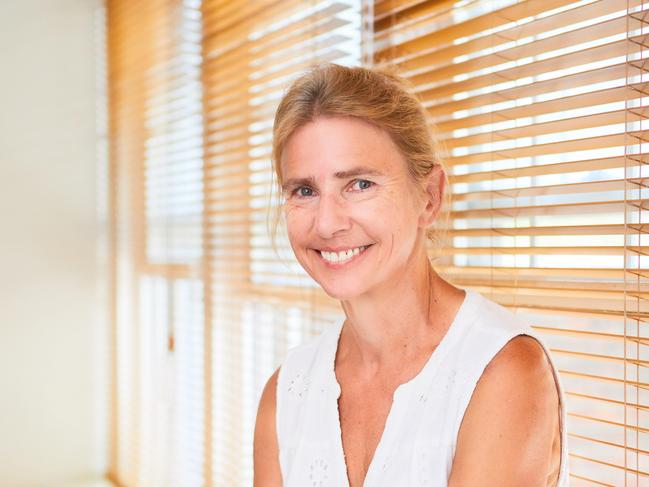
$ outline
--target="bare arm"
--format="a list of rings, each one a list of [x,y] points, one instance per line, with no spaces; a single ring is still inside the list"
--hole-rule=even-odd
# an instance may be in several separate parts
[[[257,413],[254,435],[254,446],[253,450],[254,462],[254,487],[282,487],[282,481],[279,460],[279,449],[277,439],[275,418],[276,408],[276,399],[277,377],[280,369],[278,368],[268,380],[262,393]]]
[[[532,337],[519,335],[508,342],[485,369],[474,391],[461,424],[451,474],[449,478],[449,487],[461,487],[479,485],[542,487],[548,486],[548,476],[551,470],[551,457],[553,441],[558,415],[558,395],[551,367],[540,344]]]

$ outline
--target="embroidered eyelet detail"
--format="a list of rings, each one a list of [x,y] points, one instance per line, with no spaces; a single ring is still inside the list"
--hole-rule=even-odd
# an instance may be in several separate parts
[[[426,448],[421,448],[417,451],[417,455],[416,459],[418,467],[419,472],[420,486],[430,486],[430,479],[432,475],[432,470],[433,456],[432,458],[433,453],[430,449]]]
[[[328,463],[322,458],[317,458],[310,464],[310,469],[309,478],[312,486],[317,487],[324,486],[326,481],[328,478]]]
[[[437,443],[431,444],[427,442],[415,444],[413,453],[415,470],[415,474],[412,485],[431,487],[438,484],[438,474],[446,468],[446,460],[450,445],[446,443]]]
[[[445,389],[448,390],[451,386],[451,385],[455,383],[457,372],[457,371],[458,370],[452,369],[449,374],[449,376],[445,386]]]
[[[392,453],[389,453],[387,457],[385,457],[380,469],[382,473],[385,473],[391,466],[392,457]]]
[[[289,383],[288,392],[296,397],[303,398],[308,390],[310,382],[308,378],[300,373],[297,373],[294,377]]]

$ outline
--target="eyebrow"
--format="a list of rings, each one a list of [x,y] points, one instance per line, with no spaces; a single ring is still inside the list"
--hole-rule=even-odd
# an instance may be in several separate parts
[[[363,175],[369,175],[382,176],[383,173],[373,168],[362,166],[358,166],[348,170],[334,173],[334,177],[338,179],[345,179],[356,176]],[[282,184],[282,189],[285,190],[290,187],[297,185],[315,185],[315,179],[312,177],[307,177],[305,178],[293,178],[288,180]]]

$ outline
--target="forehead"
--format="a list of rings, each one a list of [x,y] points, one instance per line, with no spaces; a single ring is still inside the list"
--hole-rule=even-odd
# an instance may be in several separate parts
[[[405,164],[400,152],[388,134],[379,128],[365,121],[351,117],[321,117],[299,128],[289,138],[284,148],[281,159],[282,172],[284,176],[304,170],[330,172],[346,169],[351,165],[372,168],[388,173],[403,169]]]

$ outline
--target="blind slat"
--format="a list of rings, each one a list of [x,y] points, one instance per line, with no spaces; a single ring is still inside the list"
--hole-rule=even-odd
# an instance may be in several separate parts
[[[621,11],[618,0],[602,0],[572,8],[529,22],[499,31],[497,36],[483,36],[460,43],[441,45],[430,53],[428,49],[416,49],[397,65],[406,72],[427,70],[428,71],[453,68],[455,62],[458,72],[470,70],[461,68],[476,62],[492,61],[495,66],[507,60],[528,56],[587,42],[598,38],[595,34],[600,33],[602,37],[626,32],[626,19],[623,15],[578,29],[548,37],[536,38],[546,32],[565,28],[573,24],[575,18],[590,19],[605,17]],[[494,54],[478,56],[474,53],[498,49]],[[475,56],[476,61],[469,60],[461,62],[455,60],[471,55]],[[535,40],[526,43],[512,42],[530,37]],[[509,48],[501,49],[513,43],[520,44]],[[436,45],[428,40],[425,41],[429,45]]]
[[[628,48],[628,40],[622,40],[614,41],[598,46],[541,60],[535,61],[511,68],[499,70],[494,73],[475,76],[463,81],[453,81],[442,84],[437,87],[424,89],[421,93],[425,99],[433,98],[442,99],[450,97],[456,94],[512,81],[517,79],[538,76],[545,73],[574,67],[625,56]],[[416,80],[410,80],[419,85],[423,85],[439,81],[435,72],[418,75]]]
[[[401,29],[394,27],[382,35],[388,38],[383,40],[381,33],[377,34],[374,40],[376,44],[375,55],[375,60],[394,59],[398,62],[400,57],[407,57],[409,53],[424,51],[454,43],[456,39],[495,28],[558,8],[574,3],[570,0],[549,0],[544,2],[532,1],[524,1],[476,16],[459,15],[459,11],[454,10],[451,14],[467,20],[453,22],[449,25],[433,31],[424,36],[418,33],[414,35],[406,28],[402,34]],[[404,41],[394,41],[390,39],[396,36],[397,32],[403,36]],[[484,10],[490,6],[484,2],[475,2]],[[473,4],[469,4],[466,10],[470,10]],[[385,43],[385,47],[381,46],[381,41]]]
[[[538,97],[548,93],[563,92],[567,94],[576,88],[586,89],[598,83],[604,83],[626,78],[627,66],[623,63],[617,63],[603,68],[593,69],[573,74],[567,74],[519,86],[499,90],[495,93],[481,93],[466,99],[455,101],[439,100],[427,95],[423,92],[419,93],[430,114],[434,116],[452,114],[456,111],[490,105],[494,103],[531,97]],[[629,90],[642,87],[641,85],[627,84]]]
[[[632,87],[623,86],[577,94],[573,96],[566,96],[546,101],[539,101],[521,106],[517,106],[500,110],[494,110],[487,113],[452,118],[444,117],[432,118],[438,133],[443,134],[462,128],[467,129],[494,122],[499,121],[538,116],[551,113],[583,108],[635,99],[640,96],[639,92]],[[471,108],[467,107],[455,107],[457,112],[462,109]]]

